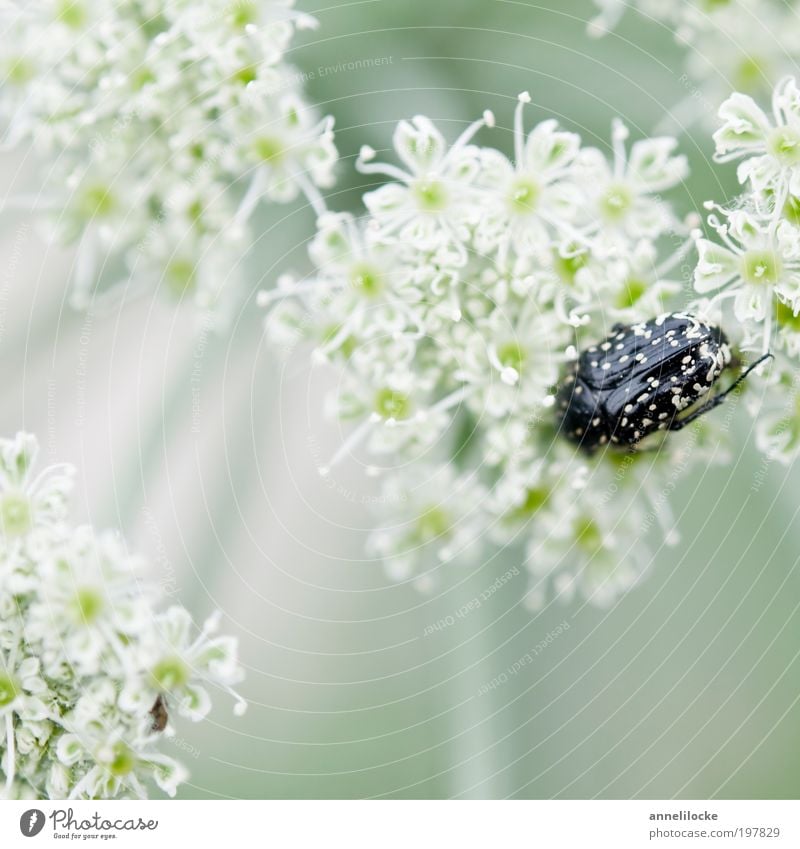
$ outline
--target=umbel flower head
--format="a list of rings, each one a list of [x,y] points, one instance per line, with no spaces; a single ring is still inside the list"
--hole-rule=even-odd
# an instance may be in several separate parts
[[[800,90],[794,77],[780,80],[772,95],[771,110],[765,111],[749,96],[741,92],[733,93],[719,108],[720,127],[714,135],[717,161],[738,161],[737,173],[744,193],[726,208],[710,201],[708,222],[714,239],[698,239],[699,259],[695,274],[695,289],[705,297],[700,307],[718,315],[735,329],[741,349],[774,353],[768,380],[773,384],[759,411],[756,430],[759,447],[772,457],[788,463],[800,454],[800,403],[798,399],[797,371],[800,354]]]
[[[753,97],[768,97],[773,87],[785,74],[795,72],[800,58],[800,20],[797,3],[780,0],[684,0],[664,3],[659,0],[593,0],[600,12],[589,24],[589,33],[595,36],[604,35],[616,26],[626,9],[636,8],[644,22],[656,23],[674,32],[676,40],[685,48],[685,82],[691,80],[691,90],[683,102],[673,107],[672,118],[683,126],[698,120],[705,121],[733,88]]]
[[[0,440],[0,792],[3,798],[98,798],[145,797],[150,781],[172,796],[188,774],[182,765],[160,751],[161,729],[153,722],[156,705],[196,722],[210,711],[210,689],[224,689],[236,698],[236,713],[244,712],[245,702],[230,688],[242,678],[235,639],[217,635],[219,614],[212,616],[198,632],[187,611],[178,605],[164,606],[159,587],[147,574],[142,559],[129,553],[118,536],[68,524],[66,510],[73,475],[68,467],[52,467],[33,477],[36,439],[21,433],[14,439]]]
[[[134,285],[194,299],[202,310],[217,310],[236,293],[235,269],[248,244],[247,222],[260,199],[282,202],[331,184],[336,155],[330,118],[320,119],[303,98],[302,75],[283,60],[294,31],[315,25],[313,18],[292,10],[292,0],[206,0],[201,4],[180,0],[120,0],[111,4],[93,0],[28,0],[2,4],[0,15],[3,36],[0,48],[0,111],[7,121],[6,142],[33,144],[47,163],[47,184],[31,202],[46,209],[62,240],[78,245],[73,292],[77,303],[85,304],[102,280],[136,281]]]
[[[422,115],[400,123],[393,138],[398,164],[382,164],[374,150],[363,149],[358,168],[390,180],[364,195],[365,216],[323,213],[309,251],[314,269],[306,279],[284,277],[276,290],[263,293],[269,334],[285,348],[303,340],[314,344],[316,361],[338,368],[337,387],[328,406],[349,430],[339,450],[319,471],[335,476],[337,463],[352,450],[365,453],[369,470],[383,477],[383,516],[370,548],[387,562],[393,576],[431,586],[445,563],[503,546],[517,546],[531,571],[531,604],[543,604],[553,590],[566,598],[574,593],[605,606],[636,581],[649,562],[647,535],[650,511],[672,539],[672,520],[658,498],[658,472],[690,466],[674,459],[688,445],[686,438],[669,439],[662,450],[621,462],[625,455],[580,456],[555,433],[553,408],[557,383],[577,349],[607,336],[613,324],[643,321],[663,311],[691,272],[679,267],[693,243],[691,224],[679,220],[664,195],[687,176],[687,164],[672,138],[629,140],[628,128],[616,120],[607,152],[583,145],[579,137],[547,119],[526,133],[523,112],[531,97],[521,94],[515,115],[513,160],[497,149],[475,143],[476,134],[495,123],[490,113],[470,126],[450,146],[434,123]],[[693,441],[692,462],[719,439]]]

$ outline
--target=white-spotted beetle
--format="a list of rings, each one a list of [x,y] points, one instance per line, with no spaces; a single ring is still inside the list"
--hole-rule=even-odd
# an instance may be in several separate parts
[[[771,355],[765,354],[745,370],[728,389],[715,395],[684,417],[678,415],[708,394],[732,360],[729,344],[721,329],[693,315],[681,313],[667,313],[643,323],[627,326],[615,325],[608,339],[582,352],[561,386],[556,401],[560,432],[589,453],[608,443],[630,449],[653,432],[679,430],[720,404],[752,370]]]

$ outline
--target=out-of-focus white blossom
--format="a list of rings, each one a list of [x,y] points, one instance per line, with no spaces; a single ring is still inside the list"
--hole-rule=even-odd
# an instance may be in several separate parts
[[[734,90],[761,99],[768,97],[779,80],[788,74],[796,73],[800,59],[800,8],[795,0],[683,0],[679,2],[662,2],[658,0],[593,0],[600,12],[589,24],[589,34],[600,37],[615,28],[626,10],[633,8],[640,14],[640,25],[659,25],[672,31],[677,41],[684,47],[686,72],[681,79],[687,90],[687,97],[671,110],[675,126],[686,126],[696,121],[706,122],[717,107]]]
[[[293,0],[208,0],[202,3],[156,0],[37,0],[3,5],[1,11],[0,79],[3,87],[0,112],[6,119],[6,142],[33,144],[46,163],[47,182],[31,203],[46,209],[62,240],[78,245],[73,291],[76,302],[84,305],[103,281],[162,290],[177,298],[192,297],[203,312],[218,312],[236,296],[238,263],[249,246],[248,221],[259,200],[289,201],[304,189],[316,200],[316,187],[331,186],[336,158],[331,119],[321,119],[302,97],[302,75],[283,60],[295,30],[314,26],[314,19],[292,9]]]
[[[188,773],[177,761],[159,751],[159,736],[153,712],[157,702],[195,721],[205,717],[210,707],[209,688],[222,689],[234,695],[239,714],[245,703],[231,688],[243,677],[233,638],[214,636],[219,616],[212,617],[198,633],[186,610],[177,605],[163,608],[160,587],[146,573],[143,559],[129,554],[117,535],[69,525],[66,509],[73,474],[65,467],[54,467],[33,478],[36,439],[23,433],[10,440],[0,440],[0,742],[0,790],[4,798],[93,798],[144,797],[151,780],[171,796]]]
[[[648,562],[645,523],[622,519],[629,502],[645,511],[653,493],[638,474],[624,474],[615,485],[627,495],[602,501],[609,467],[618,470],[618,457],[579,458],[554,430],[554,390],[576,350],[607,335],[614,323],[646,320],[662,311],[690,274],[680,266],[693,244],[691,223],[679,221],[664,195],[687,176],[687,163],[670,137],[628,141],[628,129],[618,120],[613,126],[609,153],[583,146],[579,137],[547,119],[526,133],[523,110],[531,97],[521,94],[514,121],[514,159],[475,140],[495,124],[491,113],[468,127],[450,148],[432,121],[420,116],[401,123],[393,139],[400,166],[382,163],[371,149],[362,151],[358,168],[390,180],[364,196],[365,216],[324,212],[309,252],[315,270],[305,279],[284,276],[275,290],[262,293],[270,336],[284,349],[304,340],[315,345],[315,361],[341,370],[328,410],[349,428],[339,450],[319,470],[334,476],[336,464],[349,452],[361,452],[383,481],[381,518],[370,549],[385,560],[394,576],[430,587],[449,561],[515,545],[532,572],[532,599],[543,601],[553,594],[578,592],[593,603],[609,604],[640,575]],[[666,469],[682,441],[678,436],[648,461]],[[638,542],[637,556],[619,565],[619,541]],[[578,526],[582,566],[563,546]]]

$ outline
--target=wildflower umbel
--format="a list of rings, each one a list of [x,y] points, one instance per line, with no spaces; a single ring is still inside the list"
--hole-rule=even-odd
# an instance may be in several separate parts
[[[176,298],[191,297],[203,311],[217,311],[235,297],[237,264],[250,242],[247,222],[260,200],[289,201],[304,189],[316,200],[316,187],[330,186],[336,157],[330,118],[321,119],[303,98],[302,75],[283,60],[295,30],[315,26],[314,19],[292,9],[293,0],[207,0],[201,4],[180,0],[123,0],[109,4],[96,0],[38,0],[1,4],[0,78],[3,84],[0,112],[6,118],[6,144],[32,143],[48,162],[48,180],[36,196],[16,200],[47,212],[63,241],[78,244],[73,290],[76,303],[84,305],[101,284],[135,281],[135,288],[166,291]]]
[[[719,109],[720,127],[714,135],[717,161],[738,161],[737,172],[744,193],[727,207],[709,201],[709,223],[713,238],[698,239],[699,259],[695,274],[695,288],[704,298],[701,306],[736,328],[741,349],[757,352],[770,350],[775,357],[768,378],[772,386],[758,412],[756,431],[759,447],[772,457],[788,462],[800,454],[800,406],[796,376],[800,349],[800,90],[795,79],[788,77],[779,82],[772,95],[771,113],[761,108],[754,99],[739,91],[731,95]]]
[[[70,467],[53,467],[33,476],[37,440],[21,433],[14,439],[0,440],[0,793],[3,798],[96,798],[145,797],[151,781],[171,796],[188,775],[182,764],[160,751],[161,732],[154,727],[152,711],[158,698],[168,705],[169,715],[201,720],[210,710],[209,689],[223,689],[235,697],[235,712],[242,713],[246,703],[230,688],[242,678],[235,639],[217,635],[219,614],[212,616],[198,632],[185,609],[177,605],[163,606],[160,588],[147,576],[142,559],[129,553],[115,533],[97,533],[89,527],[71,527],[66,510],[73,475]]]
[[[680,79],[687,91],[685,98],[670,110],[669,122],[677,130],[697,121],[706,121],[733,89],[759,99],[768,97],[774,86],[785,74],[795,72],[800,58],[800,20],[797,3],[780,0],[682,0],[678,2],[661,2],[657,0],[593,0],[600,12],[589,24],[589,33],[595,36],[604,35],[617,26],[626,9],[635,8],[640,14],[640,25],[658,25],[673,32],[677,42],[685,48],[685,73]]]
[[[692,246],[692,223],[680,221],[663,195],[687,176],[687,163],[670,137],[631,141],[623,122],[614,122],[608,157],[550,119],[525,132],[524,111],[531,98],[526,92],[519,97],[513,128],[514,159],[476,141],[477,132],[488,133],[495,120],[489,112],[465,130],[449,148],[441,131],[425,116],[399,123],[393,143],[402,166],[381,163],[373,149],[363,149],[358,168],[390,180],[364,196],[364,218],[326,211],[309,250],[315,269],[308,279],[283,278],[278,289],[263,294],[269,332],[283,344],[309,339],[316,347],[316,359],[342,371],[330,407],[350,429],[340,448],[319,470],[335,476],[337,463],[350,452],[365,452],[370,471],[383,476],[386,513],[371,545],[398,577],[431,586],[443,565],[478,550],[514,545],[526,548],[532,583],[529,602],[542,604],[553,590],[565,596],[576,590],[592,603],[609,604],[637,579],[649,561],[643,514],[654,493],[648,469],[672,462],[679,443],[620,467],[618,457],[580,458],[555,434],[553,405],[556,385],[577,348],[607,335],[612,324],[645,320],[660,312],[681,287],[680,263]],[[636,558],[621,559],[620,546],[636,542]],[[668,536],[672,533],[670,517],[659,507]],[[602,497],[612,484],[621,494]]]

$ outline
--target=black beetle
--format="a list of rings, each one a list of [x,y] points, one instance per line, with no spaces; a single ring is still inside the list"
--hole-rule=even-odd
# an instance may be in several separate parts
[[[621,447],[635,448],[642,439],[657,431],[679,430],[720,404],[752,370],[771,355],[765,354],[745,370],[728,389],[715,395],[685,417],[678,414],[706,396],[733,360],[726,336],[721,329],[693,315],[681,313],[666,313],[646,322],[629,326],[615,325],[608,339],[582,352],[561,386],[556,401],[561,433],[589,453],[608,443]]]

